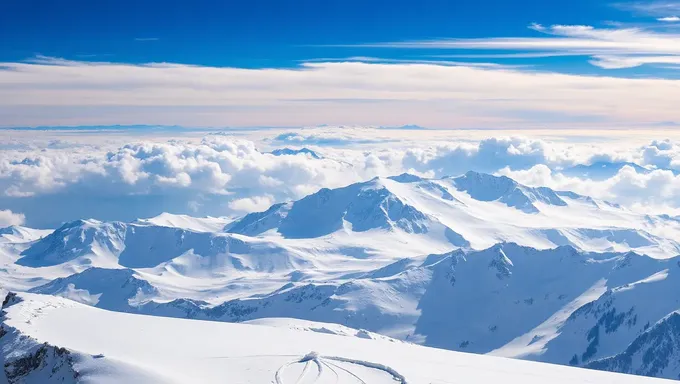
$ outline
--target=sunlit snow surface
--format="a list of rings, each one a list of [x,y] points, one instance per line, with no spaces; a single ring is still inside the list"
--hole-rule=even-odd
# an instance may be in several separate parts
[[[304,383],[409,383],[413,384],[494,383],[542,384],[547,383],[612,383],[655,383],[661,380],[582,369],[440,350],[387,340],[373,340],[259,325],[234,324],[133,315],[100,310],[60,298],[39,295],[21,294],[19,302],[5,308],[5,328],[8,333],[0,340],[0,344],[5,351],[11,349],[15,356],[34,350],[43,342],[66,348],[71,352],[47,361],[45,367],[26,376],[27,382],[37,383],[60,374],[66,376],[65,383],[76,382],[63,366],[70,366],[80,373],[77,380],[81,382],[112,383],[272,383],[281,384]],[[17,363],[11,358],[6,360],[10,367]]]
[[[680,368],[673,365],[674,345],[657,348],[656,335],[675,335],[675,313],[680,305],[672,292],[680,292],[679,242],[680,219],[669,216],[642,215],[607,202],[571,193],[523,186],[508,178],[470,172],[458,178],[424,179],[413,175],[379,178],[337,189],[323,189],[300,200],[272,206],[269,210],[236,218],[200,218],[167,214],[126,223],[85,219],[67,223],[51,232],[18,227],[3,229],[0,234],[0,282],[5,289],[53,295],[103,309],[156,316],[259,324],[256,328],[319,337],[323,334],[388,342],[408,348],[395,340],[447,349],[677,378]],[[276,358],[272,374],[301,376],[301,382],[333,373],[351,378],[351,373],[395,377],[387,371],[335,359],[344,350],[318,351],[312,342],[287,359]],[[626,356],[646,353],[656,357],[654,365],[627,363]],[[313,350],[322,354],[300,364],[295,361]],[[153,319],[163,325],[179,320]],[[235,326],[208,323],[225,330]]]

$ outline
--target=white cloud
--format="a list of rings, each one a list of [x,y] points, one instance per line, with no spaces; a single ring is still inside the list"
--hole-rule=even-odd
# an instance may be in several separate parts
[[[656,20],[663,22],[669,22],[673,23],[676,22],[680,22],[680,17],[676,16],[669,16],[665,17],[659,18]]]
[[[543,165],[537,165],[527,170],[514,171],[506,168],[498,172],[526,185],[533,186],[546,186],[558,190],[572,191],[581,194],[622,204],[648,213],[662,209],[679,212],[680,204],[680,177],[669,170],[655,170],[648,173],[638,173],[633,167],[625,166],[618,171],[613,177],[599,181],[574,177],[568,177]]]
[[[501,172],[526,183],[570,190],[628,204],[663,205],[680,208],[675,172],[680,169],[680,145],[670,140],[658,140],[642,146],[636,144],[592,142],[585,143],[557,142],[521,137],[501,137],[479,140],[408,140],[414,132],[403,132],[401,137],[386,143],[375,143],[398,132],[375,129],[347,128],[318,128],[287,131],[287,137],[299,137],[302,141],[293,143],[268,140],[280,136],[280,132],[258,131],[258,142],[222,135],[209,135],[203,138],[166,139],[162,136],[155,138],[119,137],[115,134],[100,133],[100,147],[62,140],[58,145],[50,145],[54,140],[18,142],[10,149],[0,151],[0,207],[25,214],[28,226],[54,227],[63,221],[86,217],[110,220],[132,220],[165,212],[218,216],[266,209],[270,204],[303,197],[324,187],[335,188],[381,176],[389,176],[407,172],[429,177],[455,176],[470,170],[490,173]],[[645,175],[632,174],[626,169],[604,180],[595,181],[561,175],[560,170],[579,164],[590,164],[596,162],[615,164],[626,162],[647,167],[651,172]],[[258,146],[306,145],[310,137],[314,140],[344,139],[340,144],[313,148],[322,158],[293,155],[274,156]],[[368,143],[357,148],[353,141]]]
[[[590,63],[599,67],[607,69],[616,69],[637,67],[646,64],[669,64],[680,65],[680,56],[616,56],[594,55]]]
[[[262,196],[255,196],[246,198],[238,199],[232,201],[228,204],[231,209],[238,212],[247,212],[245,213],[254,212],[265,211],[275,202],[272,196],[266,195]]]
[[[25,220],[25,216],[19,213],[15,213],[10,210],[0,210],[0,228],[9,226],[14,225],[20,225],[24,224]]]
[[[83,62],[40,58],[34,63],[0,63],[0,120],[4,125],[113,124],[139,123],[199,126],[281,126],[343,123],[353,125],[397,126],[417,119],[419,124],[431,127],[473,127],[536,128],[548,123],[553,127],[613,127],[622,124],[648,125],[658,121],[672,121],[678,118],[676,101],[680,96],[680,81],[671,79],[637,79],[573,75],[532,71],[423,64],[396,64],[349,62],[335,63],[306,63],[296,69],[251,69],[204,67],[172,64],[137,65]],[[597,39],[550,37],[544,39],[460,41],[450,43],[459,45],[524,47],[552,45],[556,48],[572,43],[578,48],[583,40],[624,47],[627,43]],[[666,56],[676,55],[680,44],[653,37],[639,37],[637,32],[611,32],[611,36],[635,35],[637,45],[667,52]],[[551,32],[586,35],[602,33],[588,28],[553,26]]]
[[[388,134],[382,134],[377,128],[351,127],[338,127],[329,129],[325,128],[316,128],[297,130],[279,134],[272,139],[274,142],[282,144],[299,145],[340,146],[347,145],[386,143],[392,141]]]
[[[680,1],[674,0],[652,0],[650,1],[639,1],[616,3],[615,6],[622,9],[636,12],[636,13],[648,16],[662,17],[675,14],[680,14]]]
[[[585,25],[554,25],[547,27],[533,22],[529,28],[546,35],[539,37],[515,37],[435,40],[430,41],[398,42],[366,45],[373,47],[440,49],[470,49],[516,51],[523,51],[522,54],[529,54],[534,51],[541,51],[541,55],[550,56],[552,51],[554,56],[566,55],[591,56],[595,58],[591,63],[606,69],[623,68],[619,65],[612,65],[613,62],[625,63],[629,66],[638,66],[646,64],[661,64],[676,63],[680,54],[680,35],[676,33],[658,31],[640,28],[597,28]],[[672,17],[659,20],[674,21]]]

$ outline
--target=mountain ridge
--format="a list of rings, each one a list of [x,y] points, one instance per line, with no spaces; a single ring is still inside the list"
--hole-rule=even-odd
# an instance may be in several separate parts
[[[680,308],[680,302],[663,294],[680,290],[679,244],[680,222],[671,216],[639,214],[613,204],[569,192],[528,187],[506,177],[469,172],[462,176],[431,179],[409,174],[374,179],[334,189],[324,189],[296,201],[273,204],[269,209],[235,218],[200,218],[168,214],[129,222],[104,222],[92,219],[72,221],[42,236],[16,236],[1,244],[0,284],[16,289],[62,297],[94,307],[135,314],[225,322],[261,321],[274,318],[296,318],[300,321],[337,324],[359,330],[430,347],[586,367],[594,366],[650,374],[652,365],[624,364],[626,357],[652,351],[656,365],[663,363],[663,350],[655,350],[653,343],[639,341],[641,348],[627,350],[649,328]],[[667,365],[653,374],[669,377],[674,370]]]

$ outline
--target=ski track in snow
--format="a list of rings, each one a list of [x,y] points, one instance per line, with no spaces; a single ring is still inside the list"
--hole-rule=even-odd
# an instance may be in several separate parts
[[[355,382],[358,384],[367,384],[375,381],[361,376],[366,373],[351,370],[352,365],[384,373],[384,377],[389,378],[386,382],[393,383],[407,384],[405,377],[392,368],[381,364],[365,361],[333,356],[321,356],[314,352],[312,352],[302,357],[287,363],[278,368],[275,374],[274,381],[275,384],[305,384],[346,383]],[[294,373],[289,369],[298,364],[304,364],[300,373]],[[333,379],[328,376],[326,372],[332,373]],[[317,367],[315,371],[310,367],[314,365]]]
[[[353,373],[349,370],[339,366],[339,365],[334,364],[324,360],[324,364],[330,368],[330,369],[334,369],[331,367],[335,367],[342,370],[346,372],[353,377],[357,379],[357,381],[361,384],[366,384],[368,383],[360,378],[360,377]]]

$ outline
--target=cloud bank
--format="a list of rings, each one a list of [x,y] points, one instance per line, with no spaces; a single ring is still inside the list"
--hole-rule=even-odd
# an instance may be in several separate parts
[[[290,69],[251,69],[197,66],[159,63],[139,65],[99,62],[83,62],[41,57],[32,62],[0,63],[0,119],[5,126],[125,124],[156,124],[198,126],[277,126],[334,124],[398,126],[413,121],[425,126],[454,128],[458,127],[535,128],[549,124],[553,127],[594,127],[647,126],[678,119],[676,100],[680,98],[680,79],[622,78],[551,73],[525,69],[488,68],[457,65],[344,62],[312,62]],[[516,39],[437,42],[446,46],[514,49],[535,46],[565,50],[577,50],[599,47],[593,59],[603,66],[620,67],[651,60],[675,64],[679,45],[677,39],[662,38],[640,31],[603,31],[585,27],[553,26],[548,31],[559,36],[539,39]],[[620,56],[617,52],[650,49],[655,56],[636,57]]]
[[[139,139],[132,136],[127,144],[101,144],[102,147],[69,145],[69,141],[30,143],[0,152],[0,208],[9,210],[15,224],[24,220],[10,212],[22,212],[29,226],[54,227],[64,221],[87,217],[109,220],[126,220],[154,216],[164,211],[202,216],[240,215],[247,212],[264,210],[274,203],[300,198],[323,188],[335,188],[381,176],[391,176],[406,172],[428,177],[456,176],[470,170],[507,175],[527,184],[577,192],[633,206],[643,206],[673,212],[680,207],[680,144],[669,140],[657,140],[644,145],[609,145],[605,143],[563,143],[520,137],[490,138],[477,141],[448,140],[427,142],[395,141],[385,144],[365,144],[357,148],[350,140],[367,141],[371,134],[380,135],[382,130],[367,130],[363,136],[338,129],[319,129],[318,136],[310,136],[311,129],[287,132],[284,137],[329,138],[335,134],[346,139],[342,146],[311,146],[318,157],[286,150],[277,156],[269,152],[272,146],[298,148],[309,143],[303,140],[293,143],[274,140],[280,133],[254,141],[223,135],[209,135],[197,140]]]

